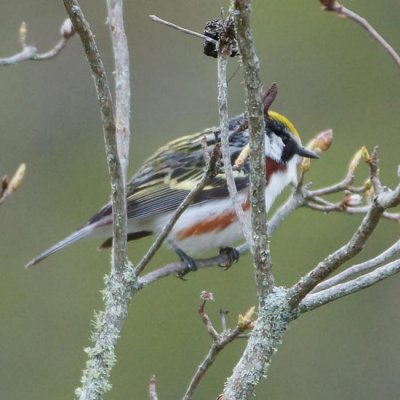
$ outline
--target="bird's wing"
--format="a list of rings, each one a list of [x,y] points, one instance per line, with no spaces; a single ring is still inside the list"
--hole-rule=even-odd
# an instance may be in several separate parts
[[[159,149],[154,155],[147,159],[127,185],[127,198],[128,218],[131,219],[151,217],[173,211],[179,206],[188,194],[202,178],[206,167],[204,159],[204,152],[201,142],[205,136],[209,152],[211,152],[215,143],[215,134],[216,128],[211,128],[202,132],[180,138]],[[229,196],[225,176],[222,170],[196,197],[193,204],[198,204],[207,200],[223,198]],[[232,163],[236,158],[248,140],[248,131],[235,131],[234,127],[240,123],[231,120],[232,126],[230,140]],[[233,172],[238,192],[248,187],[248,162],[241,170]],[[111,213],[110,205],[106,205],[87,222],[90,224]]]

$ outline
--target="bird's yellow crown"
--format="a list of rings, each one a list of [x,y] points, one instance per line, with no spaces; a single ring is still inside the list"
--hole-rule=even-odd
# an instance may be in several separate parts
[[[291,121],[284,116],[274,111],[268,111],[268,115],[270,118],[278,121],[287,127],[289,131],[299,139],[300,139],[300,136],[297,130]]]

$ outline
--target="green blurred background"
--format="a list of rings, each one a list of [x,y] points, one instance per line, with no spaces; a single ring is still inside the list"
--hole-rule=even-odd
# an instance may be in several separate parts
[[[89,344],[90,323],[94,309],[100,309],[103,277],[109,268],[109,253],[95,251],[98,241],[81,242],[54,256],[28,272],[22,267],[28,260],[78,227],[110,197],[99,114],[92,79],[78,38],[73,38],[61,55],[52,61],[27,63],[0,69],[0,174],[12,174],[21,161],[27,164],[27,175],[20,189],[0,209],[0,313],[0,399],[71,399],[86,358],[82,349]],[[315,163],[309,176],[316,186],[330,184],[344,176],[350,156],[362,145],[380,145],[382,179],[387,185],[395,185],[399,158],[399,71],[385,52],[358,26],[321,11],[318,1],[278,0],[254,1],[254,32],[265,86],[277,81],[280,93],[274,107],[294,121],[305,142],[320,130],[333,127],[335,138],[331,150]],[[399,399],[400,385],[398,375],[400,363],[399,277],[394,277],[372,288],[303,316],[292,325],[269,370],[269,379],[258,386],[258,398],[288,399]],[[201,32],[206,21],[219,15],[221,7],[228,8],[228,1],[196,0],[177,1],[140,0],[126,2],[126,26],[131,53],[133,96],[131,173],[158,147],[172,138],[217,124],[216,60],[203,57],[201,41],[149,21],[150,13]],[[210,269],[191,275],[186,283],[172,277],[155,283],[134,300],[118,346],[118,363],[112,374],[113,391],[106,395],[107,399],[146,398],[149,375],[156,374],[160,399],[176,399],[182,395],[194,371],[210,346],[210,339],[196,312],[201,290],[213,291],[216,301],[207,307],[218,327],[218,308],[230,309],[229,324],[234,324],[237,315],[256,303],[253,273],[248,256],[226,272]],[[324,215],[302,209],[283,224],[272,240],[275,277],[279,285],[291,285],[317,262],[348,239],[360,220],[360,216]],[[58,41],[58,30],[65,16],[62,1],[22,1],[1,3],[0,58],[18,52],[17,28],[23,19],[28,23],[28,41],[44,51]],[[400,49],[399,1],[348,0],[346,4],[370,20],[395,48]],[[198,389],[197,399],[216,398],[246,343],[238,340],[223,352]],[[85,1],[81,3],[91,23],[112,79],[112,62],[104,1]],[[384,220],[357,261],[372,257],[399,238],[399,226]],[[230,115],[244,111],[244,104],[240,71],[230,83]],[[151,242],[145,240],[129,245],[130,258],[136,262]],[[149,268],[177,259],[173,253],[163,248]],[[359,183],[366,177],[366,167],[359,168]],[[236,69],[237,60],[230,62],[230,74]]]

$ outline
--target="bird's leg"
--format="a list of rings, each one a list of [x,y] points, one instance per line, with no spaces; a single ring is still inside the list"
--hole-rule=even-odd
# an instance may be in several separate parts
[[[218,265],[220,267],[224,268],[224,270],[226,270],[230,268],[234,263],[238,262],[240,255],[238,251],[234,248],[230,247],[221,247],[219,250],[219,254],[223,254],[227,256],[227,261]]]
[[[183,277],[190,272],[193,272],[197,270],[197,267],[196,262],[193,258],[186,254],[183,250],[179,248],[175,242],[171,240],[168,241],[169,244],[176,253],[180,259],[185,265],[185,269],[181,271],[176,274],[177,277],[183,280],[187,280]]]

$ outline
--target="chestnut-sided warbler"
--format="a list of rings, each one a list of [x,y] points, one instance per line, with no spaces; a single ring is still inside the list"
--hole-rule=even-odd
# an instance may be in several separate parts
[[[128,240],[134,240],[160,232],[170,218],[174,211],[201,178],[204,171],[204,155],[201,142],[205,136],[209,152],[215,144],[218,128],[210,128],[201,132],[179,138],[162,147],[151,157],[147,159],[127,185]],[[242,238],[242,230],[237,219],[228,191],[224,172],[222,170],[196,197],[194,203],[186,209],[169,234],[169,241],[180,254],[199,254],[209,249],[226,247]],[[297,181],[297,165],[302,157],[317,158],[316,154],[302,146],[297,130],[287,118],[270,110],[265,117],[266,189],[265,193],[267,212],[275,199],[287,185]],[[81,239],[92,236],[106,238],[101,248],[110,247],[112,243],[112,210],[109,202],[87,221],[85,225],[29,262],[26,267],[34,265],[61,249]],[[229,138],[232,165],[249,141],[249,133],[244,123],[244,115],[239,115],[229,121]],[[247,158],[241,168],[234,171],[235,182],[243,209],[248,219],[250,214],[249,191],[249,176],[250,162]]]

